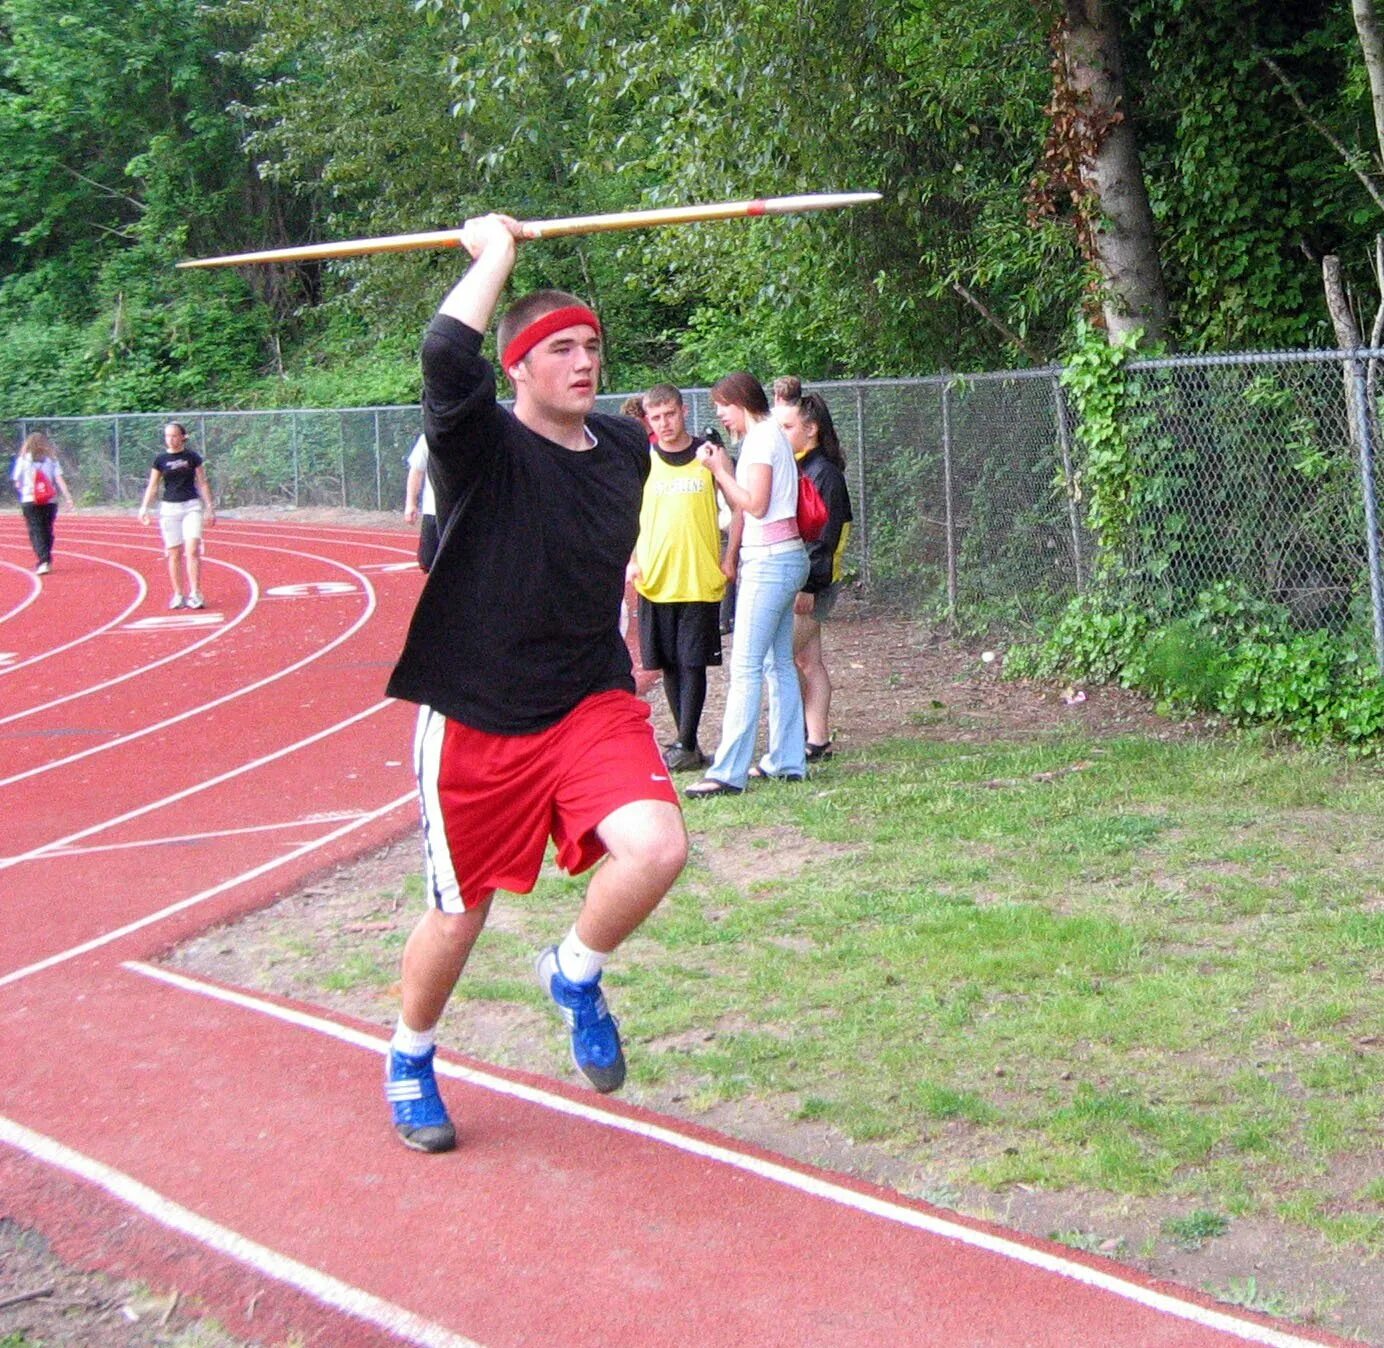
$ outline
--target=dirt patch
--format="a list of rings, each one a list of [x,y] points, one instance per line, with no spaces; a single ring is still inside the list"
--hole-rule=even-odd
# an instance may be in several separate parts
[[[242,1341],[227,1336],[213,1322],[189,1318],[176,1290],[153,1292],[139,1285],[77,1270],[56,1260],[42,1236],[10,1220],[0,1218],[0,1344],[24,1348],[236,1348],[246,1348]]]

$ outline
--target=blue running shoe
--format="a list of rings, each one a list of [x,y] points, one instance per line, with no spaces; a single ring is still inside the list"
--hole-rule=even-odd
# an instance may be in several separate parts
[[[555,1003],[571,1031],[571,1051],[573,1063],[597,1091],[607,1093],[618,1090],[627,1074],[616,1020],[610,1013],[600,987],[600,974],[588,982],[576,983],[566,979],[558,966],[557,947],[553,946],[542,952],[537,958],[536,969],[539,982]]]
[[[391,1049],[388,1054],[385,1093],[391,1107],[394,1126],[405,1145],[417,1150],[433,1153],[449,1151],[456,1146],[456,1134],[438,1090],[433,1067],[434,1049],[418,1057]]]

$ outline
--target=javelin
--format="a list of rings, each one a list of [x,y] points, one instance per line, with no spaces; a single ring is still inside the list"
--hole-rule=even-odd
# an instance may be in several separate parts
[[[669,225],[840,208],[881,200],[880,192],[816,194],[521,222],[522,237],[530,240]],[[230,255],[180,262],[178,268],[201,268],[349,257],[367,254],[460,247],[462,229],[439,231],[351,240]]]

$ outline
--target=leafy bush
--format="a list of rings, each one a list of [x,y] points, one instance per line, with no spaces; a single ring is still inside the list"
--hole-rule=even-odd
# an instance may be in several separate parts
[[[1384,750],[1384,681],[1357,637],[1322,631],[1297,632],[1288,609],[1256,598],[1234,582],[1222,582],[1198,595],[1190,612],[1161,618],[1135,609],[1111,593],[1083,596],[1072,602],[1045,640],[1012,649],[1004,665],[1008,677],[1059,677],[1117,683],[1148,694],[1164,708],[1207,712],[1238,726],[1268,725],[1308,742],[1334,741],[1366,753]]]

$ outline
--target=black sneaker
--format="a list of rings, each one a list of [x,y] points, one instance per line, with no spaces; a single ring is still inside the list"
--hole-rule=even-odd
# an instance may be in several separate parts
[[[806,744],[806,757],[808,762],[818,762],[830,759],[833,753],[832,742],[828,741],[823,744],[815,744],[808,740]]]
[[[708,766],[710,762],[709,758],[698,749],[685,749],[679,745],[665,751],[665,762],[670,771],[675,772],[700,770]]]

